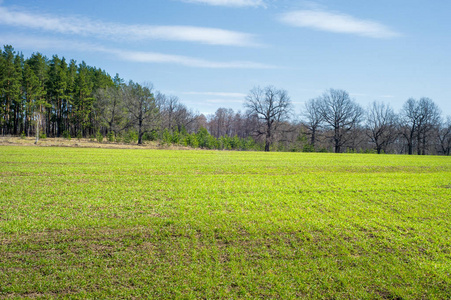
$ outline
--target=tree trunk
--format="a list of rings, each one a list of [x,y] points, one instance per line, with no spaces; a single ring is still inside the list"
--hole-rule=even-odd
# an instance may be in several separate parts
[[[311,143],[310,143],[313,148],[315,144],[316,130],[315,128],[312,128],[312,130]]]
[[[420,131],[418,131],[417,144],[417,155],[421,155],[421,136]]]
[[[265,152],[269,152],[270,151],[271,137],[271,125],[272,125],[269,121],[267,124],[266,138],[265,141]]]
[[[334,138],[334,149],[335,153],[340,153],[341,148],[340,145],[340,141],[336,138]]]
[[[426,137],[427,136],[423,135],[422,144],[422,155],[426,155]]]
[[[142,120],[139,120],[138,133],[138,145],[141,145],[142,143],[142,134],[143,136],[142,129]]]
[[[339,126],[336,122],[334,125],[334,149],[335,153],[340,153],[340,147],[339,130]]]
[[[39,112],[36,117],[36,139],[34,144],[38,144],[37,143],[39,139],[39,129],[40,117]]]
[[[265,152],[269,152],[270,150],[270,143],[267,139],[265,143]]]
[[[13,118],[14,116],[13,123],[13,135],[18,135],[18,119],[19,121],[17,106],[14,110]]]
[[[26,136],[28,137],[30,136],[31,122],[31,117],[28,113],[27,115],[26,120]]]

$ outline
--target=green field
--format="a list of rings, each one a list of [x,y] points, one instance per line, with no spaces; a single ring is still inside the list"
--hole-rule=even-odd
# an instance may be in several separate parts
[[[31,147],[6,146],[0,149],[0,298],[20,297],[67,298],[290,298],[356,299],[450,299],[451,292],[451,157],[338,154],[139,150]]]

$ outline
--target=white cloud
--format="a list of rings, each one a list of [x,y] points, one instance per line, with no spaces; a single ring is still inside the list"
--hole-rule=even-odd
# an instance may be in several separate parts
[[[151,52],[134,51],[112,50],[107,50],[107,51],[116,55],[123,60],[146,63],[168,63],[181,65],[191,67],[226,69],[266,69],[275,68],[274,66],[258,63],[247,61],[235,61],[223,62],[213,61],[191,57],[186,56],[166,54]]]
[[[247,96],[247,95],[243,93],[225,92],[183,92],[183,94],[188,95],[204,95],[211,96],[226,97],[239,98],[243,98]]]
[[[204,102],[215,104],[219,104],[236,103],[243,103],[244,101],[244,99],[240,100],[236,99],[208,99]]]
[[[15,10],[0,6],[0,24],[11,26],[22,27],[70,35],[91,36],[108,39],[135,40],[151,40],[156,39],[163,40],[197,42],[214,45],[241,46],[257,46],[253,35],[245,33],[215,28],[198,27],[190,26],[164,26],[132,25],[102,22],[80,17],[62,17],[44,14],[33,13],[25,11]]]
[[[359,97],[363,97],[380,98],[393,98],[396,96],[385,94],[387,95],[378,95],[363,93],[350,93],[349,92],[350,96]]]
[[[344,14],[338,13],[334,13],[321,10],[299,10],[282,14],[280,17],[280,21],[291,26],[311,28],[330,32],[354,34],[374,38],[391,38],[401,35],[382,24],[373,21],[360,19]]]
[[[40,51],[48,49],[53,51],[57,49],[61,51],[64,50],[102,53],[114,56],[114,57],[123,61],[127,61],[143,63],[163,63],[181,65],[189,67],[206,68],[231,69],[268,69],[277,68],[274,66],[248,61],[226,61],[224,62],[207,60],[193,57],[145,51],[136,51],[113,48],[106,47],[94,44],[58,39],[51,39],[38,37],[11,35],[0,36],[0,40],[4,44],[10,44],[18,48],[26,48],[35,51]]]
[[[254,7],[265,6],[265,4],[263,0],[183,0],[184,2],[193,3],[197,3],[210,5],[217,6],[240,7]]]
[[[370,95],[363,93],[362,93],[349,93],[350,96],[361,97],[366,97]]]

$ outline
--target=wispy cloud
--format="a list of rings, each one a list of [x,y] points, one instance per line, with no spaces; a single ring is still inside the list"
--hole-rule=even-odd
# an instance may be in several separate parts
[[[97,21],[82,17],[68,16],[57,16],[7,8],[8,7],[0,6],[0,24],[5,25],[32,29],[70,35],[89,36],[93,36],[106,39],[137,40],[160,40],[181,41],[196,42],[213,45],[242,46],[257,46],[253,35],[246,33],[215,28],[187,26],[165,26],[131,25]]]
[[[214,107],[222,106],[225,107],[236,106],[243,103],[244,100],[247,95],[243,93],[237,92],[212,92],[206,91],[202,92],[198,91],[190,91],[186,92],[182,92],[179,94],[184,95],[184,99],[191,98],[194,100],[190,102],[200,105],[205,108],[205,106]],[[209,112],[205,114],[210,114],[214,112]]]
[[[243,103],[244,101],[244,99],[241,100],[237,99],[208,99],[204,102],[215,104],[220,104],[237,103]]]
[[[365,97],[370,96],[370,95],[363,93],[349,93],[350,96],[361,97]]]
[[[263,0],[182,0],[183,2],[194,3],[204,4],[216,6],[241,7],[254,7],[265,6],[265,4]]]
[[[354,34],[367,37],[376,38],[391,38],[401,35],[384,25],[370,20],[359,19],[349,15],[321,10],[299,10],[286,13],[280,16],[280,21],[291,26],[311,28],[324,31],[340,33]]]
[[[107,47],[95,44],[58,39],[51,39],[39,37],[8,35],[0,36],[0,41],[4,44],[9,44],[19,48],[33,49],[34,51],[53,50],[64,50],[102,53],[110,55],[119,60],[142,63],[160,63],[181,65],[189,67],[204,68],[229,69],[272,69],[276,68],[275,66],[249,61],[213,61],[194,57],[161,53],[148,51],[136,51]]]
[[[243,98],[247,96],[247,95],[243,93],[229,92],[183,92],[183,94],[188,95],[202,95],[211,96],[226,97],[239,98]]]
[[[151,52],[132,51],[116,50],[108,50],[110,49],[104,51],[115,54],[123,60],[146,63],[168,63],[181,65],[191,67],[207,68],[226,69],[267,69],[276,68],[273,66],[254,62],[246,61],[231,61],[225,62],[213,61],[202,59],[186,56],[166,54]]]
[[[350,96],[359,97],[363,97],[380,98],[393,98],[396,96],[392,95],[387,95],[389,94],[383,95],[378,95],[363,93],[350,93],[349,92]]]

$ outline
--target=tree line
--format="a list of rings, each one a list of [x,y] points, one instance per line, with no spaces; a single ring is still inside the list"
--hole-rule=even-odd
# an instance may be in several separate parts
[[[420,155],[431,154],[449,155],[451,148],[451,117],[444,119],[438,106],[429,98],[424,97],[419,99],[410,98],[404,104],[401,110],[397,113],[386,103],[374,101],[368,108],[364,109],[349,97],[347,91],[331,89],[318,98],[309,100],[306,104],[302,114],[304,131],[310,139],[308,146],[313,149],[319,146],[327,147],[327,143],[332,143],[335,153],[341,152],[345,149],[354,152],[358,150],[362,151],[373,151],[378,154],[383,153],[416,154]]]
[[[451,148],[451,117],[444,119],[438,106],[430,98],[408,99],[398,114],[385,102],[373,102],[366,110],[352,100],[345,90],[331,89],[314,99],[308,100],[297,116],[287,91],[270,86],[253,88],[244,100],[244,112],[221,107],[213,114],[205,116],[190,109],[174,96],[166,95],[156,90],[151,83],[139,84],[132,81],[126,83],[118,74],[113,78],[103,70],[53,55],[51,60],[39,53],[34,53],[26,59],[11,46],[6,45],[0,55],[0,135],[35,136],[37,140],[44,137],[91,138],[99,141],[135,143],[141,144],[146,141],[158,141],[163,144],[178,144],[197,148],[278,151],[362,152],[449,155]]]

